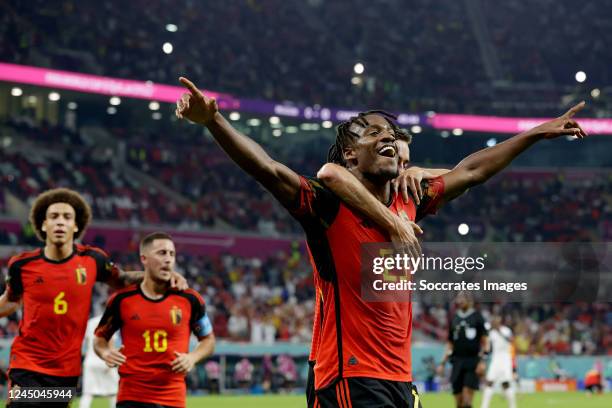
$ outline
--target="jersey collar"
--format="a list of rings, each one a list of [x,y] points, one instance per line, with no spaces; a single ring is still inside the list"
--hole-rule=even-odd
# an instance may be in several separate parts
[[[67,257],[63,259],[59,260],[54,260],[47,258],[45,254],[44,247],[40,248],[41,256],[42,258],[47,262],[55,264],[62,264],[67,262],[73,258],[76,254],[77,252],[77,248],[75,244],[73,244],[73,246],[72,253]]]

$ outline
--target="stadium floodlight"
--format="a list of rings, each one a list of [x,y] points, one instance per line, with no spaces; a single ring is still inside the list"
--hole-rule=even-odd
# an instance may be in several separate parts
[[[234,112],[236,111],[229,113],[229,119],[233,121],[238,121],[240,118],[241,117],[239,112]]]
[[[37,97],[34,95],[30,95],[29,97],[28,95],[27,102],[32,105],[36,103],[37,101]]]
[[[106,111],[108,115],[113,115],[117,113],[117,108],[113,106],[109,106]]]
[[[469,232],[469,226],[465,223],[461,223],[458,227],[458,233],[463,236],[468,234]]]
[[[275,129],[272,131],[272,135],[275,137],[280,137],[282,134],[282,130],[280,129]]]
[[[78,108],[78,104],[75,102],[70,102],[67,104],[67,108],[71,110],[76,110]]]
[[[165,27],[168,32],[177,32],[178,28],[177,25],[173,24],[167,24],[166,27]]]
[[[359,75],[364,73],[365,67],[363,63],[362,63],[359,62],[354,65],[354,73]]]
[[[362,83],[362,79],[360,77],[356,76],[355,76],[351,78],[351,83],[356,86],[361,84]]]
[[[48,99],[51,101],[55,102],[60,100],[60,94],[57,92],[51,92],[50,94],[49,92]]]
[[[121,101],[122,100],[118,97],[114,96],[109,99],[109,101],[110,105],[115,106],[116,106],[120,105]]]
[[[165,42],[162,47],[163,52],[166,54],[171,54],[173,51],[173,45],[169,42]]]
[[[327,120],[322,122],[322,127],[326,129],[328,129],[333,127],[333,125],[332,121]]]
[[[261,120],[257,118],[252,118],[247,121],[247,125],[250,126],[256,127],[261,125]]]
[[[11,90],[11,95],[17,97],[22,95],[23,93],[22,89],[17,87],[13,87]]]
[[[318,123],[302,123],[300,126],[301,131],[302,130],[309,131],[314,131],[319,130],[320,127]]]
[[[152,115],[152,119],[155,120],[160,120],[162,118],[162,114],[159,112],[153,112]]]
[[[298,131],[298,127],[296,126],[288,126],[285,128],[285,132],[290,134],[297,133]]]
[[[411,127],[410,131],[414,134],[418,134],[422,132],[422,127],[418,125],[415,125]]]
[[[446,138],[450,136],[450,132],[446,130],[442,130],[444,131],[441,131],[440,135],[442,138]]]
[[[488,147],[496,146],[497,142],[496,138],[491,138],[487,140],[486,145]]]
[[[596,88],[594,88],[591,92],[591,94],[592,98],[596,99],[599,98],[599,97],[601,93],[600,89]]]
[[[280,118],[277,116],[271,116],[269,119],[269,123],[272,125],[278,125],[280,122]]]
[[[160,108],[160,106],[159,102],[155,101],[151,101],[148,106],[150,110],[155,111],[159,110]]]
[[[456,136],[460,136],[463,135],[463,130],[459,128],[456,128],[452,130],[452,134]]]
[[[577,71],[575,75],[575,80],[580,83],[582,83],[586,81],[587,76],[585,72],[583,71]]]

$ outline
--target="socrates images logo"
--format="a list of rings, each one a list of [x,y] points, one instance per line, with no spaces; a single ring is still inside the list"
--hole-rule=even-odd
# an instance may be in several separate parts
[[[75,271],[76,275],[76,279],[77,283],[81,285],[85,285],[87,282],[87,270],[84,266],[79,265]]]
[[[178,325],[181,323],[182,319],[182,311],[179,307],[175,306],[174,305],[170,311],[170,314],[171,320],[174,325]]]

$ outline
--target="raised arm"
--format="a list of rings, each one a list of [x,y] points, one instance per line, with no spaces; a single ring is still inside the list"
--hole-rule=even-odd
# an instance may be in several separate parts
[[[582,139],[587,135],[572,117],[584,107],[585,103],[581,102],[573,107],[560,117],[544,123],[532,129],[517,135],[503,142],[472,154],[464,159],[452,170],[442,176],[444,180],[444,202],[450,201],[464,192],[469,188],[483,183],[506,167],[513,160],[535,143],[543,139],[552,139],[561,136],[576,136]]]
[[[421,253],[421,247],[414,233],[423,234],[421,228],[415,223],[409,220],[404,220],[392,212],[369,192],[365,186],[352,174],[345,167],[332,163],[326,163],[319,171],[317,176],[324,184],[350,207],[360,212],[390,234],[391,242],[407,247],[407,251],[414,257],[419,257]]]
[[[178,118],[185,118],[193,122],[201,124],[207,127],[220,147],[227,153],[230,158],[274,195],[281,203],[287,206],[295,201],[300,187],[300,179],[296,173],[284,165],[274,160],[254,141],[236,130],[225,119],[218,110],[217,104],[215,100],[206,96],[188,79],[181,77],[180,81],[190,92],[183,95],[177,103],[176,114]]]

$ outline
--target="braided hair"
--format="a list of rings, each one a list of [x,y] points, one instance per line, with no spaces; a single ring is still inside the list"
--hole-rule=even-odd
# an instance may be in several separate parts
[[[352,117],[347,121],[341,123],[337,128],[336,139],[334,144],[329,147],[327,160],[328,162],[338,164],[346,167],[346,161],[343,154],[345,148],[350,146],[361,136],[351,129],[352,125],[356,124],[364,128],[370,125],[365,117],[372,114],[379,115],[386,119],[396,136],[396,137],[404,140],[408,139],[408,143],[410,143],[410,134],[399,128],[395,122],[396,116],[382,110],[369,110],[371,111],[361,112],[356,116]]]

